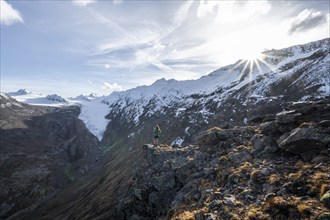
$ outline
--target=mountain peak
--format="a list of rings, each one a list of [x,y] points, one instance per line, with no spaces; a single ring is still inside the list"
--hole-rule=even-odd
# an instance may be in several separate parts
[[[17,96],[31,94],[32,92],[26,89],[20,89],[15,92],[9,92],[8,95],[13,96]]]

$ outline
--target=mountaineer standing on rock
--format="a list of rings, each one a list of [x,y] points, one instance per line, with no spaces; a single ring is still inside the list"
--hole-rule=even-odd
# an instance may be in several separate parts
[[[159,125],[156,125],[154,130],[153,133],[153,141],[154,147],[157,147],[158,145],[159,139],[161,132]]]

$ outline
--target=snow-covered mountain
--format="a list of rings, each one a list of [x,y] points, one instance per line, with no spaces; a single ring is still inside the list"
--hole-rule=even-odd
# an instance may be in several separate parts
[[[108,112],[108,106],[102,102],[102,96],[93,93],[89,95],[80,95],[74,98],[68,98],[66,99],[56,94],[49,95],[45,95],[23,89],[21,89],[16,92],[12,92],[8,93],[11,97],[17,100],[17,101],[32,105],[42,106],[61,107],[66,107],[72,105],[77,105],[81,107],[81,112],[79,118],[84,122],[86,126],[90,131],[93,134],[100,140],[102,139],[104,131],[105,131],[108,121],[105,116]]]
[[[283,108],[285,101],[298,101],[325,97],[330,95],[330,71],[329,38],[318,41],[279,50],[271,50],[263,52],[260,58],[254,61],[240,60],[234,64],[223,67],[199,79],[182,81],[161,79],[149,86],[142,86],[129,90],[113,93],[105,97],[100,97],[94,94],[86,96],[82,95],[75,98],[68,99],[64,102],[56,102],[56,105],[81,104],[81,118],[94,135],[101,139],[108,123],[113,123],[120,118],[121,123],[133,123],[136,127],[154,115],[157,119],[156,123],[162,124],[163,120],[188,118],[182,121],[183,125],[181,131],[182,137],[187,136],[189,130],[197,123],[213,124],[215,122],[238,124],[246,123],[258,114],[263,114]],[[29,92],[20,94],[24,91],[18,91],[16,95],[12,94],[17,100],[31,104],[42,103],[50,106],[54,102],[47,99],[44,96]]]
[[[22,90],[9,95],[22,102],[52,107],[33,106],[18,102],[5,94],[0,94],[0,126],[2,151],[0,156],[4,172],[0,185],[3,190],[0,200],[4,201],[1,205],[5,218],[27,207],[36,207],[35,201],[46,201],[46,205],[34,213],[35,217],[25,217],[21,219],[40,219],[93,218],[113,219],[138,218],[151,210],[157,212],[154,216],[159,216],[159,209],[169,210],[171,203],[175,209],[188,198],[193,198],[193,207],[209,191],[200,191],[200,187],[213,187],[224,195],[231,188],[229,195],[238,196],[236,186],[248,193],[262,191],[262,197],[255,195],[249,203],[266,202],[272,193],[263,190],[270,174],[292,166],[292,170],[299,176],[308,169],[302,167],[313,167],[313,174],[303,177],[308,185],[298,185],[302,188],[316,186],[309,176],[318,175],[324,182],[319,184],[318,189],[328,184],[326,161],[329,157],[328,144],[330,83],[330,38],[279,50],[265,51],[260,59],[255,61],[241,60],[233,64],[219,69],[197,80],[180,81],[160,79],[150,86],[143,86],[102,97],[94,95],[76,97],[63,100],[56,95],[48,96]],[[259,153],[265,150],[273,153],[273,146],[292,148],[292,142],[300,156],[301,149],[313,150],[326,149],[313,159],[313,164],[307,166],[297,157],[291,158],[291,153],[277,161],[268,163]],[[278,172],[280,184],[274,183],[277,193],[296,197],[298,206],[303,199],[308,205],[320,203],[319,193],[315,192],[313,203],[303,198],[312,194],[297,189],[290,174],[287,181],[283,181],[289,172]],[[92,172],[90,178],[85,178],[47,203],[47,197],[77,175],[84,174],[94,162],[101,166]],[[162,131],[160,142],[164,147],[150,151],[148,145],[143,149],[142,145],[150,142],[155,124],[159,124]],[[218,206],[237,207],[221,196],[222,202],[202,203],[210,208],[209,204],[221,204]],[[242,180],[228,174],[235,163],[235,174],[242,173]],[[259,173],[268,177],[258,184]],[[247,173],[242,172],[242,167],[246,169],[255,168]],[[285,184],[294,191],[286,191]],[[186,146],[194,144],[184,148],[175,148],[179,145]],[[269,157],[277,157],[282,155],[270,154]],[[251,189],[254,182],[259,188]],[[210,140],[201,145],[204,138]],[[167,154],[174,155],[169,161]],[[190,192],[195,193],[197,197],[190,196]],[[165,145],[176,144],[174,148]],[[208,178],[202,181],[201,175]]]
[[[143,132],[144,129],[153,129],[148,123],[160,124],[169,129],[175,129],[175,133],[181,135],[177,137],[168,137],[170,141],[180,138],[189,141],[202,125],[206,127],[216,124],[230,124],[234,125],[245,124],[259,116],[283,109],[290,102],[322,98],[330,95],[330,71],[329,38],[303,45],[299,45],[279,50],[273,50],[265,51],[260,59],[252,61],[241,60],[231,65],[223,67],[197,80],[180,81],[160,79],[150,86],[143,86],[125,91],[113,93],[109,96],[104,98],[103,102],[108,104],[110,109],[107,118],[110,120],[108,134],[120,125],[127,127],[138,126],[138,131]],[[169,121],[175,121],[175,127],[171,127]]]
[[[20,102],[21,102],[33,105],[46,106],[50,106],[57,107],[66,106],[72,104],[67,100],[56,94],[49,95],[45,95],[24,89],[19,89],[19,90],[15,92],[10,92],[6,94],[10,95],[13,98]]]

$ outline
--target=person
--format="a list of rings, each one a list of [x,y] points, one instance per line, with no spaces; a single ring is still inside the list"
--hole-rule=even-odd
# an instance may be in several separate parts
[[[159,138],[161,133],[161,129],[160,129],[159,125],[156,125],[154,130],[153,133],[153,141],[154,147],[157,147],[159,142]]]

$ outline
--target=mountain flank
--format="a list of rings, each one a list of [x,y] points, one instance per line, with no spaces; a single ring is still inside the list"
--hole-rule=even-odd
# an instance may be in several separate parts
[[[52,196],[66,185],[89,171],[99,154],[98,141],[87,129],[82,121],[77,118],[80,112],[79,106],[71,106],[63,108],[32,106],[19,102],[2,93],[0,99],[1,108],[0,125],[0,168],[1,172],[0,185],[1,217],[5,218],[21,212],[28,211],[33,208],[41,201]]]
[[[61,192],[50,202],[35,210],[34,214],[22,219],[196,219],[200,220],[213,219],[329,219],[330,165],[330,98],[317,101],[294,103],[286,110],[262,119],[262,123],[255,123],[248,126],[236,126],[225,128],[213,127],[199,134],[195,144],[180,148],[167,145],[162,145],[156,148],[151,145],[135,146],[129,150],[118,147],[105,166],[103,172],[72,185]]]

